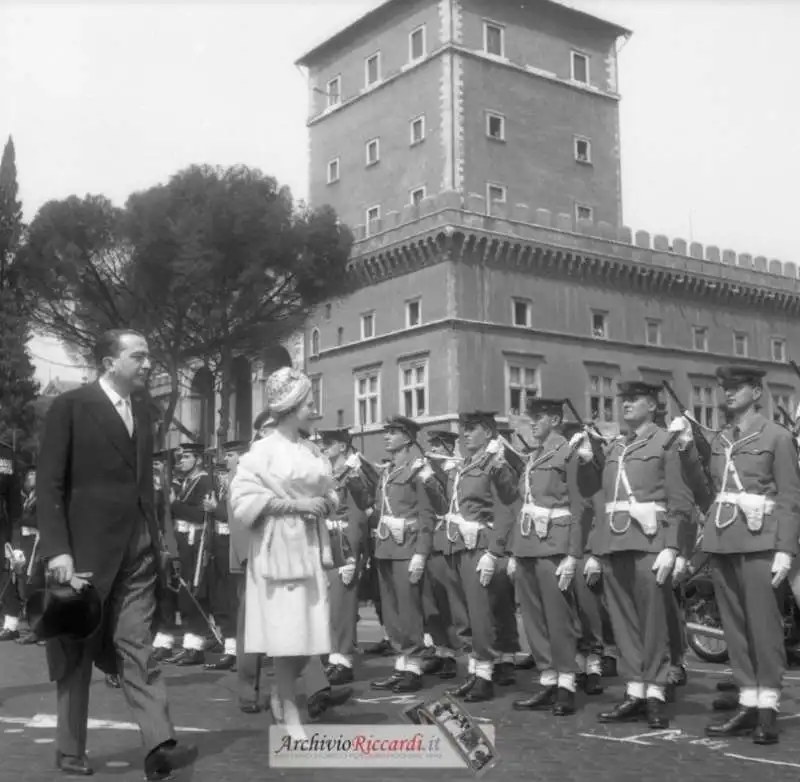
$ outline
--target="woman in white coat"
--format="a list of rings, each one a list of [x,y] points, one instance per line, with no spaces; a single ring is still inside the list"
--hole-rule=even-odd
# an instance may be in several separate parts
[[[312,413],[311,382],[304,373],[284,367],[269,376],[266,386],[271,432],[253,445],[240,460],[230,493],[234,514],[251,532],[246,579],[245,652],[266,654],[274,659],[275,679],[271,704],[274,718],[302,737],[301,718],[297,703],[297,681],[311,657],[331,653],[330,619],[325,568],[333,565],[325,519],[337,501],[330,463],[301,433]]]

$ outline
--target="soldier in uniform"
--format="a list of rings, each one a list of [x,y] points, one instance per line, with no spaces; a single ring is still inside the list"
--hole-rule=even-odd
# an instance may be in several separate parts
[[[599,715],[600,722],[634,721],[645,715],[651,729],[664,729],[670,725],[664,711],[669,663],[668,615],[672,598],[672,583],[683,526],[690,523],[693,504],[691,493],[683,477],[680,459],[674,440],[654,423],[660,387],[638,381],[619,383],[623,417],[628,429],[628,436],[616,440],[610,445],[602,465],[595,459],[585,433],[579,447],[579,456],[584,463],[579,473],[584,496],[592,496],[602,487],[606,517],[597,520],[591,538],[592,556],[586,562],[584,573],[589,578],[596,578],[602,570],[604,589],[614,634],[622,661],[628,669],[629,677],[625,700],[612,709]]]
[[[716,370],[732,420],[711,442],[710,470],[716,496],[704,519],[703,550],[711,555],[712,577],[735,679],[739,689],[739,709],[728,719],[710,724],[705,732],[713,738],[752,733],[754,742],[763,745],[778,743],[777,717],[783,677],[787,665],[782,614],[775,591],[787,577],[798,548],[800,526],[800,474],[791,434],[779,425],[765,418],[758,410],[763,391],[764,370],[742,366],[730,366]],[[688,421],[682,419],[684,444],[693,436]]]
[[[9,581],[0,588],[4,590],[2,605],[5,614],[3,626],[0,632],[0,641],[16,640],[22,644],[35,644],[39,639],[32,633],[21,634],[20,629],[20,622],[29,590],[29,581],[33,577],[39,538],[38,526],[36,519],[36,475],[35,466],[30,466],[23,472],[22,501],[21,514],[12,530],[12,538],[13,562],[8,562],[9,570]]]
[[[556,717],[575,714],[577,634],[577,612],[571,587],[582,552],[581,514],[583,501],[577,486],[577,476],[569,467],[574,455],[566,439],[558,432],[563,416],[563,401],[533,398],[527,406],[538,446],[532,451],[520,482],[519,492],[523,500],[522,510],[511,534],[509,570],[514,579],[522,613],[523,626],[540,675],[541,689],[531,697],[515,701],[513,705],[516,710],[536,710],[551,709]]]
[[[383,470],[376,502],[376,512],[380,515],[376,532],[375,554],[380,588],[383,620],[390,639],[398,654],[393,672],[389,677],[371,682],[373,688],[401,693],[418,691],[422,686],[422,658],[424,651],[424,614],[422,598],[422,581],[427,561],[431,551],[435,514],[425,482],[424,469],[428,469],[417,441],[419,426],[409,418],[397,415],[388,419],[385,426],[386,449],[393,461]]]
[[[356,627],[358,619],[358,593],[359,581],[366,557],[369,533],[367,511],[373,504],[378,480],[378,472],[355,450],[349,429],[319,431],[323,454],[330,460],[336,482],[339,504],[337,510],[327,522],[335,568],[328,572],[332,638],[332,650],[329,656],[326,671],[329,682],[334,685],[348,684],[354,680],[353,667],[356,650]]]
[[[22,495],[21,488],[15,462],[15,456],[12,448],[4,442],[0,441],[0,544],[3,548],[3,568],[0,572],[0,594],[4,589],[6,593],[14,587],[12,582],[15,577],[12,565],[5,556],[5,544],[11,544],[13,530],[19,522],[21,513]]]
[[[192,587],[199,559],[205,555],[199,550],[205,528],[206,534],[205,544],[207,552],[211,544],[208,533],[210,529],[204,502],[213,492],[212,480],[204,468],[202,458],[205,448],[201,444],[189,443],[180,446],[177,453],[178,467],[182,477],[180,488],[170,506],[178,547],[183,578]],[[183,648],[165,661],[181,666],[200,665],[204,663],[207,629],[205,621],[192,600],[182,589],[178,596],[182,628],[184,632]],[[205,612],[209,608],[206,596],[207,582],[206,574],[201,571],[201,579],[195,597]]]
[[[502,509],[517,501],[518,474],[508,461],[509,452],[497,438],[497,426],[494,413],[476,412],[459,415],[467,456],[464,463],[454,471],[449,489],[450,505],[445,526],[466,598],[472,637],[472,652],[466,681],[450,693],[471,702],[487,701],[494,697],[493,680],[497,682],[495,662],[502,675],[498,683],[514,683],[514,657],[519,648],[513,599],[505,567],[507,537],[513,517]],[[500,617],[511,615],[510,628],[508,620]]]
[[[423,581],[423,605],[425,613],[426,645],[434,650],[434,655],[426,660],[424,673],[438,675],[440,679],[452,679],[457,675],[456,658],[469,640],[469,618],[466,605],[466,599],[445,529],[445,516],[448,510],[447,488],[451,472],[456,469],[460,461],[455,452],[459,434],[446,430],[431,430],[427,432],[429,446],[427,456],[434,472],[427,483],[437,482],[430,493],[437,516],[433,537],[433,548],[427,563],[426,575]]]

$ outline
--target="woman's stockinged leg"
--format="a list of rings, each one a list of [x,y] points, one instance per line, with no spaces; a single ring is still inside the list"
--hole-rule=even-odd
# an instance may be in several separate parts
[[[298,679],[308,661],[308,657],[276,657],[274,661],[275,675],[271,703],[276,721],[292,728],[301,728],[303,721],[297,703]]]

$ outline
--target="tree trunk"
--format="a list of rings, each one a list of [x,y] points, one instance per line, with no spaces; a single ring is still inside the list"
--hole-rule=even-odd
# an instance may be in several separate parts
[[[218,365],[218,378],[220,398],[220,422],[217,434],[217,442],[216,446],[218,458],[222,458],[222,446],[227,440],[230,427],[230,392],[231,386],[233,357],[229,350],[223,349],[220,361]]]
[[[160,429],[159,444],[162,449],[167,447],[167,440],[170,427],[173,421],[180,394],[180,378],[177,363],[171,359],[168,362],[168,372],[170,379],[170,390],[167,407],[161,423]]]

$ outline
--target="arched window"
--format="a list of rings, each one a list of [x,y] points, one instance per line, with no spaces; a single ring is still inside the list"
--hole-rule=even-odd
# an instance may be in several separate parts
[[[318,329],[314,328],[311,333],[310,352],[312,356],[318,355],[320,350],[320,333]]]

